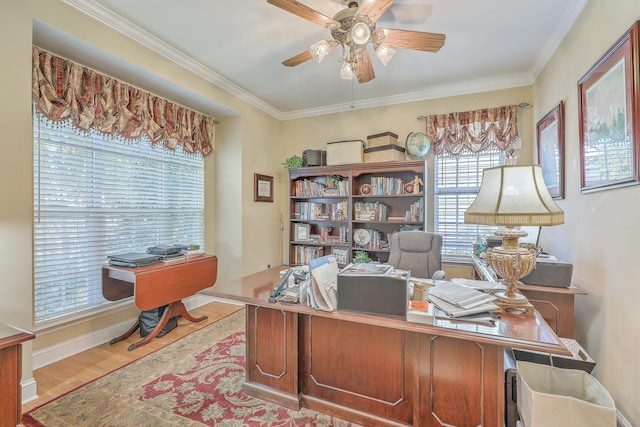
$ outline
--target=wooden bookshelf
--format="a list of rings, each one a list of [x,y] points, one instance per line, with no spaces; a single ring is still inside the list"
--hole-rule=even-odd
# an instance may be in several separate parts
[[[305,167],[290,171],[289,216],[289,265],[307,264],[309,259],[336,253],[340,265],[350,262],[356,251],[366,251],[371,259],[377,261],[387,261],[389,256],[388,235],[405,227],[424,230],[426,222],[426,202],[425,193],[427,174],[426,162],[421,160],[355,164],[335,166]],[[336,190],[329,189],[327,177],[338,177],[340,181]],[[420,182],[417,192],[412,192],[416,182]]]

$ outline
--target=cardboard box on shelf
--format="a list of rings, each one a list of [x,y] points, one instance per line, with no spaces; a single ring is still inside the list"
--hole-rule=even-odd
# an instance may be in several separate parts
[[[364,162],[367,163],[394,161],[405,160],[405,148],[392,144],[387,145],[379,146],[376,147],[364,149]]]
[[[342,141],[339,141],[327,143],[326,165],[339,165],[346,164],[363,163],[363,151],[366,144],[361,140],[346,140]]]
[[[369,148],[387,145],[393,144],[396,145],[398,144],[398,135],[391,132],[386,132],[367,136],[367,142]]]

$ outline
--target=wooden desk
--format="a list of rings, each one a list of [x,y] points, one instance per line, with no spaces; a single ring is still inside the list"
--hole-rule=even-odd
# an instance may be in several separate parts
[[[516,287],[531,303],[558,336],[566,338],[574,338],[574,304],[576,295],[588,295],[587,292],[576,286],[572,285],[566,288],[560,287],[546,286],[525,284],[521,284]],[[482,263],[477,257],[473,256],[475,276],[482,280],[494,280],[495,273],[488,267]]]
[[[102,289],[103,295],[107,300],[114,301],[133,296],[136,307],[144,311],[167,305],[159,323],[150,334],[143,339],[129,346],[130,351],[151,341],[164,327],[170,318],[180,316],[192,322],[198,322],[206,319],[206,316],[196,318],[190,315],[181,300],[215,284],[217,276],[217,256],[205,255],[183,260],[156,264],[144,267],[132,268],[104,265],[102,271]],[[139,324],[137,320],[132,327],[122,335],[111,340],[111,344],[124,340],[138,330]]]
[[[21,368],[22,358],[22,342],[34,339],[35,335],[18,329],[0,322],[0,427],[14,427],[21,423],[22,398],[21,395],[21,383],[22,372]]]
[[[246,303],[247,326],[246,363],[247,368],[244,392],[295,410],[305,407],[364,425],[388,426],[407,425],[431,427],[449,425],[461,427],[481,426],[502,426],[504,422],[504,348],[511,347],[571,355],[538,313],[528,316],[505,313],[494,327],[436,320],[434,326],[407,322],[402,319],[337,311],[329,312],[318,311],[306,306],[266,302],[270,292],[279,279],[278,272],[285,266],[238,279],[216,284],[213,289],[200,292]]]

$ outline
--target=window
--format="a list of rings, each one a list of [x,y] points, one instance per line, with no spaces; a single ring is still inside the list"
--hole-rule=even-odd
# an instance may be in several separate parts
[[[204,247],[204,160],[199,156],[185,155],[179,149],[173,152],[160,147],[151,149],[148,141],[132,142],[124,141],[92,131],[84,133],[71,126],[51,122],[34,112],[34,242],[35,324],[40,325],[72,316],[80,316],[112,303],[103,299],[101,289],[101,267],[106,261],[108,255],[127,252],[145,252],[147,247],[160,243],[191,242]]]
[[[497,166],[504,164],[504,151],[486,150],[478,153],[464,152],[456,156],[440,155],[435,157],[434,178],[434,201],[435,209],[434,232],[443,236],[443,243],[442,254],[446,256],[462,256],[469,255],[472,251],[472,245],[479,236],[483,237],[492,233],[498,228],[490,226],[464,223],[464,213],[475,199],[480,187],[482,179],[482,171],[486,168]]]

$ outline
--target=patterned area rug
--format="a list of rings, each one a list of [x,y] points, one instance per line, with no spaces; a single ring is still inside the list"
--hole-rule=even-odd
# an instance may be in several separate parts
[[[306,409],[294,411],[248,396],[241,391],[245,375],[245,319],[244,310],[240,310],[179,340],[172,344],[43,405],[23,415],[22,423],[27,427],[92,426],[317,426],[356,426],[350,423]]]

